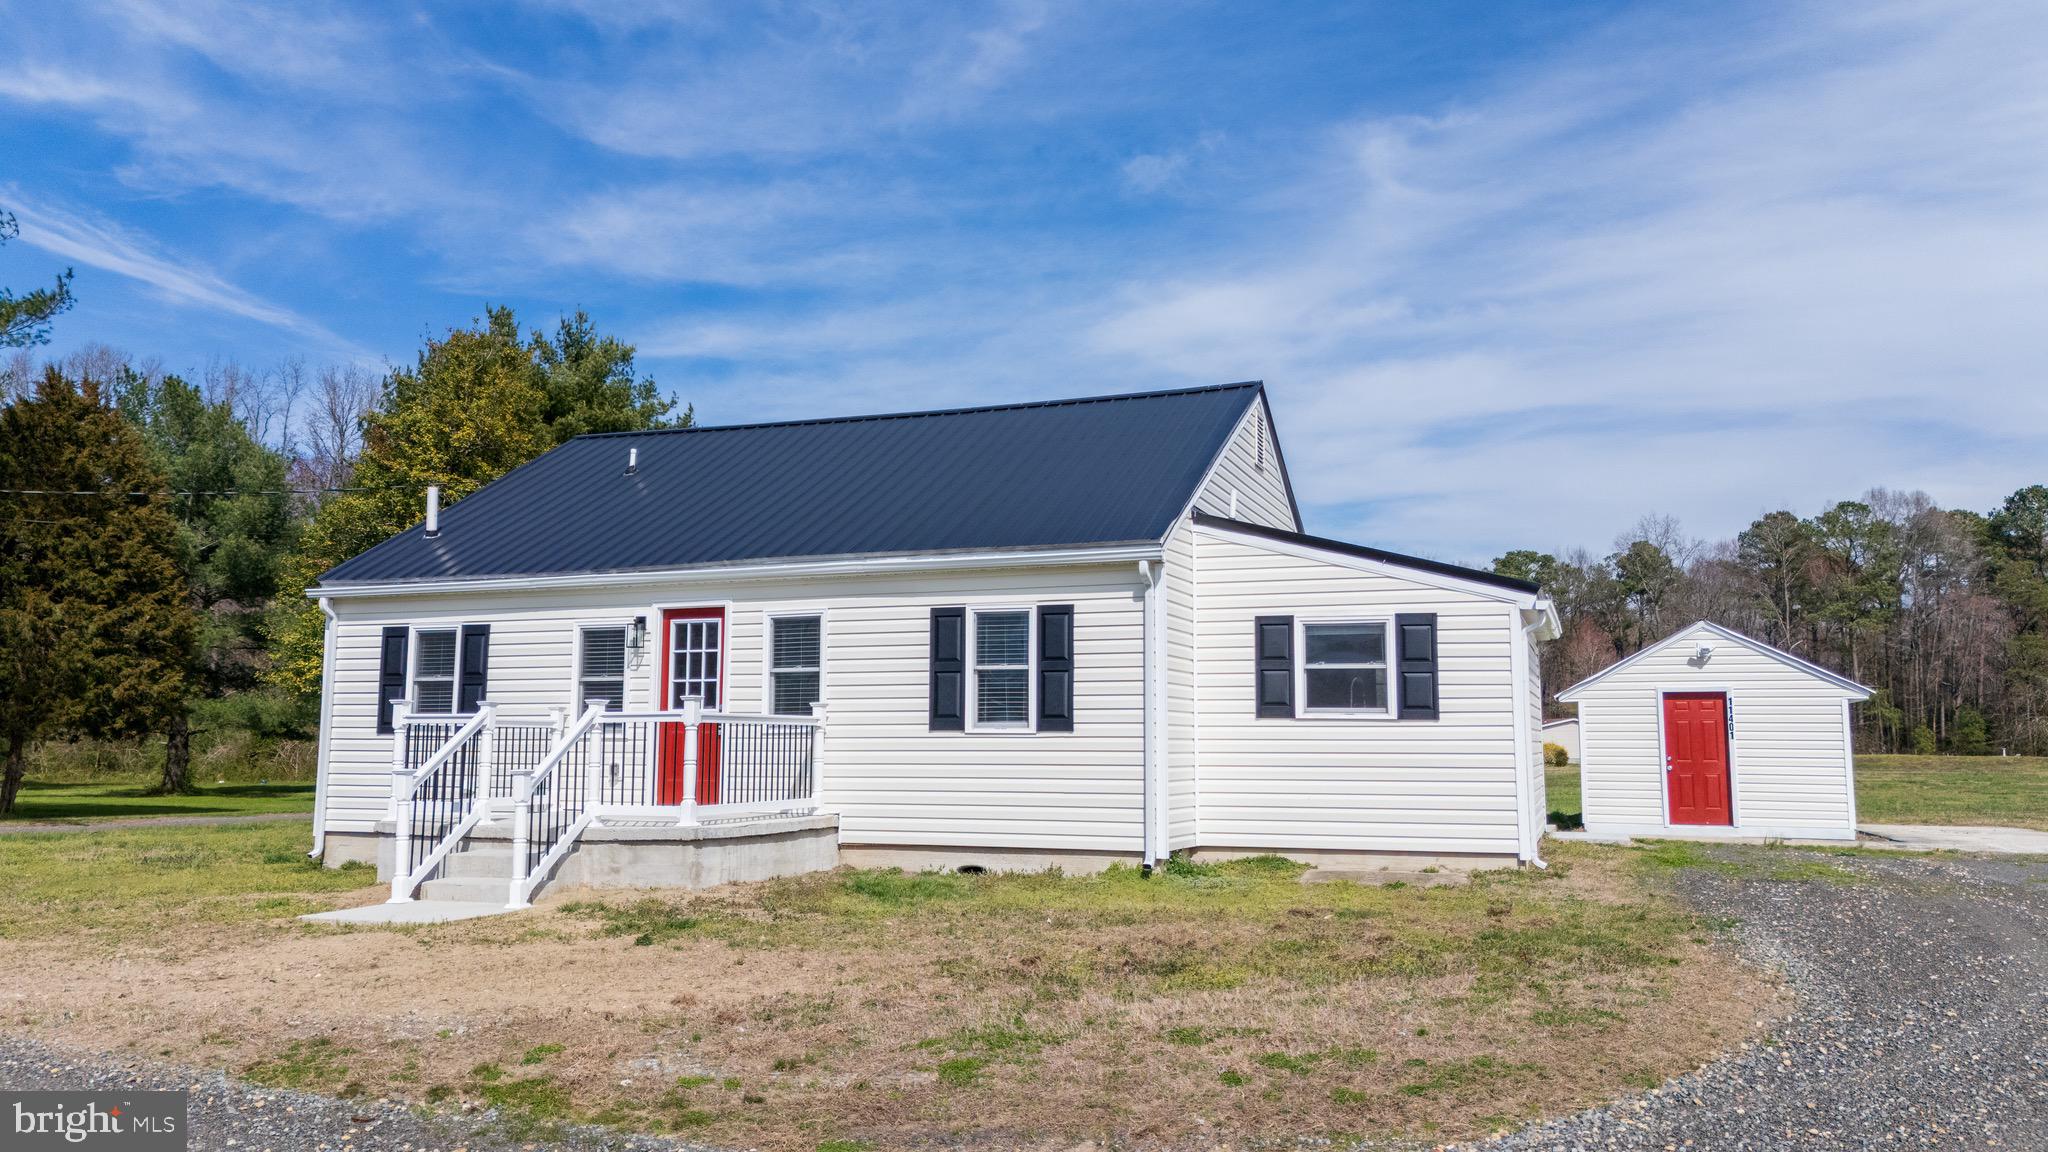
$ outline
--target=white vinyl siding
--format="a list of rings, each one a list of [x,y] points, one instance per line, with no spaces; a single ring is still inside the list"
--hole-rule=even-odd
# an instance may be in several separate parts
[[[550,707],[567,707],[576,684],[575,645],[579,626],[647,616],[650,648],[665,641],[658,623],[663,607],[724,606],[728,707],[749,713],[769,710],[767,632],[770,616],[819,615],[827,619],[822,653],[829,720],[820,771],[821,802],[841,817],[841,843],[1085,850],[1137,854],[1142,844],[1142,597],[1134,564],[1107,565],[600,589],[464,593],[338,600],[326,827],[334,831],[370,832],[387,810],[391,737],[374,732],[380,629],[388,624],[487,623],[492,627],[490,693],[505,718],[544,717]],[[1075,722],[1073,733],[929,732],[927,714],[931,607],[1008,609],[1043,603],[1074,604]],[[628,709],[651,708],[660,661],[652,655],[627,675]]]
[[[1194,530],[1198,729],[1183,742],[1198,745],[1199,844],[1219,848],[1317,849],[1514,855],[1518,849],[1515,710],[1528,704],[1515,690],[1510,658],[1515,610],[1503,601],[1391,574],[1284,552],[1237,533],[1199,527]],[[1363,723],[1344,717],[1257,718],[1254,699],[1253,629],[1256,616],[1285,614],[1303,619],[1388,619],[1405,611],[1437,614],[1441,719]]]
[[[1300,530],[1270,427],[1264,417],[1265,405],[1255,401],[1214,465],[1208,479],[1197,496],[1193,506],[1207,513],[1292,531]],[[1231,497],[1237,495],[1233,513]]]
[[[1589,831],[1650,832],[1668,827],[1661,748],[1662,692],[1726,692],[1733,733],[1730,749],[1733,828],[1721,833],[1846,838],[1853,836],[1849,756],[1842,708],[1857,695],[1811,672],[1752,647],[1703,629],[1575,691],[1579,709],[1584,815]],[[1693,658],[1700,641],[1714,646],[1704,665]],[[1696,827],[1676,826],[1671,834],[1701,834]]]

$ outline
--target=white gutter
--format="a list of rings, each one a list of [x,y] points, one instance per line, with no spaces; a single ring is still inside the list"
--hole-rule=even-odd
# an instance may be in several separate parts
[[[586,573],[546,576],[407,581],[317,586],[307,590],[307,597],[334,599],[471,592],[598,588],[729,581],[745,579],[792,579],[851,574],[880,574],[998,568],[1042,567],[1158,560],[1163,556],[1163,544],[1148,543],[1094,548],[904,556],[856,557],[842,559],[714,566],[646,571]]]
[[[316,791],[313,818],[313,835],[312,848],[308,855],[317,858],[323,856],[325,835],[324,820],[327,794],[332,706],[332,674],[337,633],[338,619],[327,596],[320,596],[317,604],[324,618],[323,660],[318,728],[316,739]]]
[[[1144,694],[1142,733],[1143,763],[1143,817],[1142,862],[1149,866],[1167,857],[1166,801],[1164,720],[1163,629],[1160,610],[1160,587],[1164,578],[1163,561],[1144,559],[1136,562],[1140,576],[1144,582],[1142,627]]]
[[[1539,855],[1541,828],[1535,822],[1532,810],[1535,750],[1530,726],[1531,672],[1529,653],[1534,634],[1549,623],[1552,615],[1539,609],[1534,619],[1525,621],[1521,610],[1509,611],[1508,620],[1512,639],[1511,658],[1512,709],[1515,762],[1515,792],[1519,856],[1522,861],[1538,868],[1548,868]]]

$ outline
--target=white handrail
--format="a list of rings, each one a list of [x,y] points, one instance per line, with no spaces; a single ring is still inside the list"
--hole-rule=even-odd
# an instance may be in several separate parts
[[[536,787],[553,775],[571,749],[587,738],[598,722],[607,715],[604,702],[596,700],[575,722],[559,735],[547,755],[532,770],[519,774],[514,783],[512,876],[509,884],[507,908],[529,907],[533,890],[590,822],[594,796],[585,796],[583,810],[567,828],[562,830],[540,859],[529,870],[526,859],[531,847],[529,831],[532,795]]]
[[[480,730],[492,722],[495,706],[488,704],[480,704],[476,713],[460,728],[417,769],[413,771],[401,800],[408,799],[417,789],[420,782],[445,763],[449,757]],[[419,717],[415,714],[407,717],[408,724],[418,721]],[[405,739],[401,729],[400,740]]]
[[[473,795],[463,816],[451,826],[417,867],[411,867],[413,806],[420,784],[446,765],[452,756],[472,740],[480,740],[477,790],[488,787],[483,775],[489,771],[488,736],[496,705],[480,701],[476,713],[442,744],[418,769],[408,773],[402,768],[412,717],[400,717],[395,735],[396,761],[401,767],[393,775],[394,815],[394,858],[389,903],[409,903],[418,887],[480,821],[483,810]]]
[[[706,709],[697,715],[701,722],[766,723],[799,725],[815,727],[822,723],[822,719],[810,714],[776,714],[723,712]],[[690,714],[683,709],[660,711],[607,712],[604,717],[605,722],[681,722]]]

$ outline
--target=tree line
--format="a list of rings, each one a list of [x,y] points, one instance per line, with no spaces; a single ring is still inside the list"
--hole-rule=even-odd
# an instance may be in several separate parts
[[[1650,515],[1617,539],[1612,553],[1512,551],[1494,560],[1494,571],[1540,582],[1555,603],[1564,626],[1561,637],[1548,643],[1542,668],[1546,702],[1556,715],[1555,693],[1698,620],[1710,620],[1760,639],[1872,687],[1874,698],[1854,711],[1858,749],[1887,752],[2048,754],[2048,486],[2022,487],[1986,513],[1938,507],[1927,495],[1876,489],[1805,518],[1783,509],[1762,515],[1732,539],[1712,542],[1688,539],[1674,519]]]
[[[162,790],[189,790],[192,735],[212,725],[271,735],[306,734],[315,724],[325,622],[304,591],[328,568],[418,521],[429,484],[453,501],[576,434],[688,425],[692,416],[635,367],[633,346],[605,334],[582,312],[560,319],[551,331],[524,331],[508,307],[426,341],[413,364],[376,373],[349,363],[311,370],[296,360],[259,373],[232,362],[212,362],[190,379],[101,344],[46,362],[32,356],[73,301],[68,271],[52,287],[17,295],[0,289],[0,347],[13,349],[0,374],[0,815],[12,811],[35,743],[56,739],[162,740]],[[0,211],[0,244],[13,237],[13,218]]]

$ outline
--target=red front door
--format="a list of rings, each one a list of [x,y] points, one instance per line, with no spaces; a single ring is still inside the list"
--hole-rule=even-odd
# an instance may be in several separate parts
[[[1726,697],[1719,693],[1675,693],[1664,696],[1664,725],[1669,816],[1671,824],[1732,825],[1732,814],[1728,749]]]
[[[689,696],[701,698],[705,710],[717,710],[723,702],[725,620],[723,608],[670,609],[663,613],[662,683],[664,709],[681,709]],[[686,724],[664,723],[660,731],[657,804],[681,804],[686,792],[685,751]],[[718,804],[720,755],[717,724],[699,724],[697,804]]]

